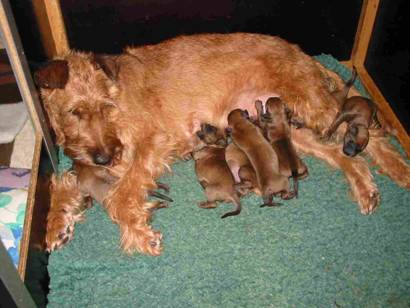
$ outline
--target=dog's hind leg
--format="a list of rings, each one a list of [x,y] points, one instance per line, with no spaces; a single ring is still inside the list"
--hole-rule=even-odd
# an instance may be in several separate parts
[[[365,151],[372,159],[375,164],[380,167],[380,173],[386,174],[388,176],[399,185],[405,188],[410,189],[410,166],[395,148],[390,143],[387,137],[371,137]]]
[[[354,157],[347,157],[342,153],[340,145],[334,144],[324,144],[320,142],[318,138],[311,130],[305,129],[292,129],[292,140],[297,150],[305,154],[312,155],[325,161],[333,167],[338,168],[343,170],[348,181],[351,187],[353,199],[357,201],[359,205],[362,214],[370,214],[376,209],[380,201],[380,197],[378,189],[373,180],[373,177],[366,161],[363,157],[358,156]]]

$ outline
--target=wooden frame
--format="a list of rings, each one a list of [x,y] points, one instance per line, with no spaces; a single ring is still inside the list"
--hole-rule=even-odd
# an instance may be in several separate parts
[[[54,170],[57,170],[57,155],[39,99],[34,83],[32,79],[17,30],[9,2],[6,0],[0,0],[0,26],[2,41],[6,47],[8,56],[19,88],[20,93],[28,110],[35,133],[35,145],[32,163],[30,182],[28,192],[25,219],[23,227],[23,234],[20,243],[20,251],[18,269],[18,273],[22,281],[24,281],[29,243],[30,235],[32,228],[32,217],[35,201],[35,197],[39,167],[41,150],[43,142],[47,151]]]
[[[410,157],[410,139],[406,131],[392,110],[389,104],[380,91],[368,72],[365,66],[365,62],[369,45],[379,6],[380,0],[363,0],[363,4],[350,59],[342,62],[349,67],[356,66],[361,80],[369,93],[375,101],[386,118],[397,132],[397,137],[407,153]],[[12,50],[18,50],[11,57],[15,64],[13,66],[17,78],[23,80],[19,85],[24,96],[28,103],[34,126],[36,130],[36,154],[33,160],[33,176],[30,185],[28,204],[21,249],[21,263],[18,268],[21,278],[24,279],[26,264],[27,251],[30,237],[31,221],[31,216],[34,204],[34,196],[37,179],[38,166],[39,162],[39,155],[41,148],[41,136],[47,141],[50,141],[49,133],[44,125],[44,116],[40,107],[38,108],[37,95],[30,79],[27,84],[28,69],[26,63],[21,63],[21,56],[22,50],[20,41],[14,47],[15,39],[12,32],[17,30],[10,29],[10,31],[6,34],[8,43]],[[67,37],[59,0],[34,0],[33,6],[41,34],[42,41],[49,58],[66,53],[69,49],[69,43]],[[5,20],[10,18],[3,10],[3,4],[4,0],[0,0],[2,5],[0,12],[0,19],[2,27]],[[55,152],[51,156],[55,158]],[[11,10],[8,8],[10,15]]]
[[[397,138],[405,150],[408,156],[410,156],[410,138],[403,126],[396,116],[390,105],[381,92],[365,67],[365,63],[367,52],[378,10],[380,0],[364,0],[358,26],[352,51],[351,58],[349,62],[350,67],[354,65],[357,69],[359,77],[367,91],[376,103],[386,119],[397,132]]]
[[[7,0],[0,0],[0,28],[3,41],[17,82],[21,96],[28,110],[35,132],[40,132],[42,136],[54,169],[57,170],[57,156],[54,144],[52,140],[48,125],[37,93],[37,90],[31,77],[31,75],[18,33],[16,25],[10,5]]]

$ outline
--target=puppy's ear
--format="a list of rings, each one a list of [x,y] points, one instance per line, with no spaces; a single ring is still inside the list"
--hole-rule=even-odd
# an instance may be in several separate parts
[[[69,75],[69,71],[68,62],[65,60],[53,60],[48,63],[42,68],[35,72],[34,76],[34,80],[37,86],[41,88],[50,89],[63,89],[68,81]]]
[[[98,54],[94,54],[92,57],[92,61],[96,67],[98,69],[102,69],[107,76],[109,78],[114,81],[116,81],[118,76],[119,71],[119,67],[117,61],[117,56],[109,55]]]
[[[260,118],[263,112],[263,105],[262,101],[258,100],[255,101],[255,106],[257,113],[258,118]]]
[[[243,117],[249,120],[250,118],[250,117],[249,113],[247,109],[243,110],[242,109],[242,113]]]
[[[217,128],[214,126],[209,124],[205,124],[204,129],[205,133],[210,134],[215,133],[217,132]]]
[[[293,115],[293,111],[287,107],[287,105],[284,106],[284,107],[286,118],[290,121]]]
[[[199,138],[199,139],[203,140],[205,136],[205,133],[201,130],[199,131],[197,131],[196,134]]]

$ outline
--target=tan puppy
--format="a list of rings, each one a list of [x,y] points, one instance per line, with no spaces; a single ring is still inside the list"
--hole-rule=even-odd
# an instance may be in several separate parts
[[[298,156],[291,140],[291,132],[289,123],[291,117],[291,113],[287,107],[279,97],[272,97],[267,100],[265,107],[266,112],[263,113],[261,101],[256,101],[255,104],[257,111],[259,122],[265,136],[272,146],[278,156],[279,164],[279,171],[282,175],[293,178],[294,194],[297,198],[298,194],[298,178],[307,176],[308,172],[306,165],[301,160]]]
[[[93,199],[102,205],[108,193],[118,179],[110,174],[106,169],[100,167],[86,166],[76,164],[74,168],[77,175],[78,186],[84,197],[89,198],[89,202]],[[169,202],[173,202],[173,200],[167,196],[154,190],[147,191],[149,196],[158,198]],[[168,207],[168,203],[160,201],[155,201],[153,202],[149,202],[149,209],[155,209]],[[167,185],[157,182],[157,187],[168,192],[169,190]]]
[[[240,214],[241,210],[241,205],[238,194],[235,189],[235,181],[225,160],[225,149],[226,141],[223,142],[218,132],[217,128],[207,124],[201,126],[201,130],[196,133],[203,143],[203,147],[193,153],[193,157],[195,161],[195,171],[199,182],[205,191],[207,201],[199,203],[200,208],[216,208],[217,204],[216,201],[231,202],[236,206],[235,210],[224,214],[221,218]]]
[[[243,195],[247,194],[252,189],[256,194],[261,195],[261,193],[258,187],[257,179],[256,174],[246,154],[236,145],[232,142],[226,147],[225,152],[225,159],[230,169],[235,181],[235,186],[238,192]]]
[[[289,183],[287,178],[279,173],[279,164],[277,155],[258,127],[251,123],[246,112],[240,109],[235,109],[228,114],[228,124],[232,131],[232,138],[234,143],[246,154],[254,169],[256,174],[258,185],[261,191],[264,202],[263,206],[272,206],[277,205],[272,201],[273,195],[280,194],[283,198],[287,198],[289,194]]]
[[[347,128],[344,135],[343,148],[344,154],[351,157],[355,156],[366,148],[369,140],[369,129],[372,125],[375,127],[380,127],[380,124],[377,118],[377,107],[370,99],[360,96],[354,96],[347,98],[348,93],[357,76],[356,68],[353,68],[352,77],[341,90],[333,92],[332,94],[340,106],[340,111],[336,116],[329,128],[324,135],[324,139],[329,139],[343,122],[347,122]]]

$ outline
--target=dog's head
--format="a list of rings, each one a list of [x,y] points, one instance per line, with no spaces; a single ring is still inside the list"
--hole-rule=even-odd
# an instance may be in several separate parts
[[[73,159],[89,165],[113,165],[121,158],[122,146],[116,132],[115,121],[119,114],[119,110],[115,100],[118,90],[115,83],[118,71],[116,65],[116,58],[112,56],[98,56],[91,54],[72,52],[61,59],[52,61],[36,72],[34,76],[35,82],[41,90],[41,96],[52,126],[56,134],[57,144],[63,147],[66,154]]]
[[[364,150],[368,143],[369,139],[369,133],[368,128],[362,125],[349,125],[344,136],[343,150],[344,154],[351,157],[355,156]]]

